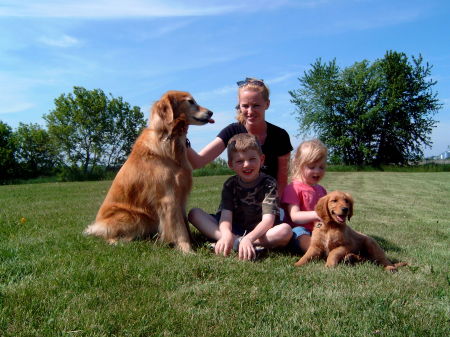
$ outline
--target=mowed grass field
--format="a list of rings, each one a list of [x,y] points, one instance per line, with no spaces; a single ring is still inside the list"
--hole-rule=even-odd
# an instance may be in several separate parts
[[[334,269],[326,269],[322,260],[299,268],[293,266],[299,257],[284,251],[270,251],[266,257],[256,262],[242,262],[233,257],[225,258],[212,254],[201,235],[194,231],[196,254],[185,255],[163,244],[152,241],[139,241],[111,246],[96,238],[82,236],[82,231],[94,218],[111,182],[90,182],[0,186],[0,336],[264,336],[450,336],[450,173],[329,172],[322,183],[329,191],[338,189],[350,192],[355,200],[354,216],[349,223],[352,227],[374,237],[393,261],[407,261],[409,265],[392,274],[370,263],[353,266],[341,265]],[[227,176],[194,178],[194,185],[188,207],[201,207],[214,213],[219,202],[221,186]]]

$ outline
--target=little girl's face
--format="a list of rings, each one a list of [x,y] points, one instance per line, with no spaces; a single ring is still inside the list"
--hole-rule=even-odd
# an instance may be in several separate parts
[[[313,163],[312,163],[305,165],[305,166],[302,171],[302,176],[303,182],[310,185],[314,185],[316,184],[324,177],[325,173],[325,161],[318,161]]]

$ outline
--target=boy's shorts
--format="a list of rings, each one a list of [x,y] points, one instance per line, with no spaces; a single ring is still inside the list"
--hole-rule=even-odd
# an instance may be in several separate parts
[[[305,228],[301,226],[299,226],[292,228],[292,230],[293,234],[289,243],[288,246],[290,249],[297,253],[302,253],[299,245],[298,238],[303,235],[307,235],[311,236],[311,232],[309,231]]]
[[[235,225],[233,226],[232,227],[232,233],[235,235],[240,236],[244,236],[247,232],[247,231],[243,229],[238,227],[238,229]],[[217,222],[219,224],[221,216],[221,212],[219,211],[215,214],[210,214]]]
[[[247,233],[250,231],[243,228],[240,225],[236,224],[232,224],[232,233],[235,235],[239,236],[243,236]],[[219,224],[221,216],[221,212],[219,211],[215,214],[210,214],[217,222]],[[275,226],[281,223],[278,217],[276,217],[274,225]]]

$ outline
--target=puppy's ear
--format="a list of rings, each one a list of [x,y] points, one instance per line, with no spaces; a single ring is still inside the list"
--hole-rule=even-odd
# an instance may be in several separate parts
[[[353,208],[354,202],[353,198],[349,193],[345,193],[345,196],[349,202],[349,211],[347,217],[349,221],[350,219],[353,215]]]
[[[316,205],[315,210],[318,215],[325,223],[329,222],[330,218],[330,216],[328,208],[328,201],[329,197],[330,196],[326,195],[319,199],[319,200]]]

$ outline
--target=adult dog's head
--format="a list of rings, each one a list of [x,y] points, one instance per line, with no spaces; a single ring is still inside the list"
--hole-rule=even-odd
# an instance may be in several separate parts
[[[212,113],[209,109],[199,106],[194,99],[188,92],[178,91],[168,91],[162,96],[160,100],[154,103],[151,114],[150,123],[150,127],[155,130],[157,130],[168,136],[175,136],[187,133],[188,125],[203,125],[207,123],[212,123],[215,121],[211,119]]]
[[[350,219],[353,214],[353,199],[351,195],[347,193],[339,191],[333,191],[328,194],[320,199],[319,200],[315,208],[316,211],[319,217],[323,220],[324,224],[330,224],[332,223],[336,225],[343,226],[346,224],[346,219],[350,220]]]

